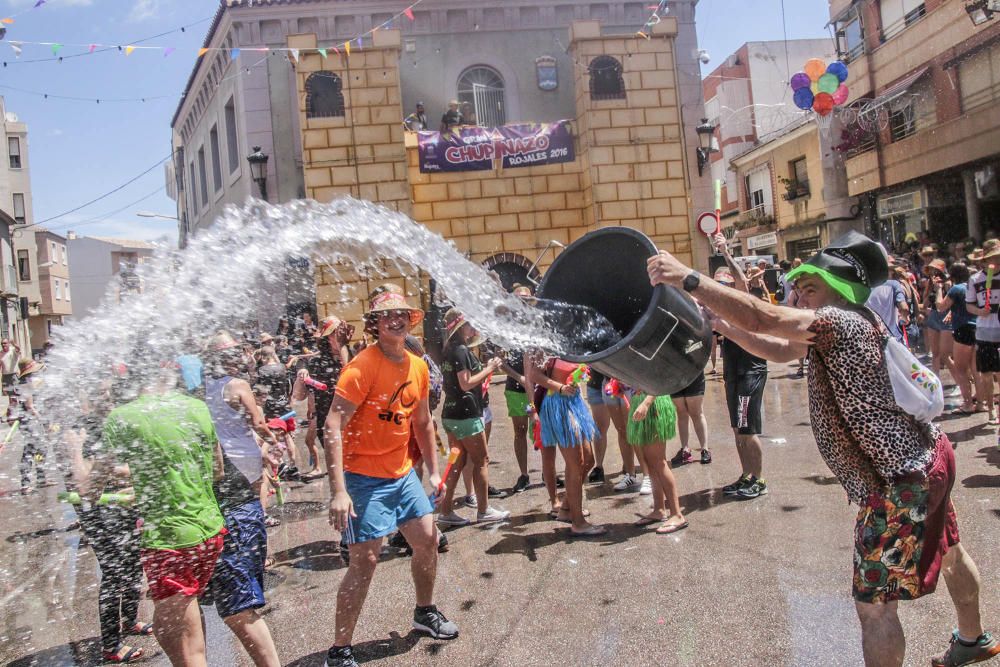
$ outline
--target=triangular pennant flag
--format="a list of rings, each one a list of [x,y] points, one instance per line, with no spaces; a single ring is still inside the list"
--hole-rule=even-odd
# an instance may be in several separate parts
[[[350,45],[350,42],[348,41],[349,42],[345,42],[344,47],[347,55],[349,58],[351,49]]]
[[[415,20],[414,15],[412,9],[412,7],[407,7],[404,11],[405,16],[411,21]]]
[[[33,8],[37,8],[41,6],[46,3],[46,0],[36,0],[38,1],[34,4]]]
[[[14,51],[16,57],[19,58],[22,52],[22,48],[19,42],[9,42],[10,46]]]
[[[14,19],[12,18],[2,18],[4,19],[0,19],[0,23],[6,24],[9,25],[14,23]]]
[[[56,43],[55,43],[51,45],[51,48],[53,55],[58,55],[58,54],[61,49],[63,45]]]
[[[136,47],[132,45],[128,45],[125,49],[125,54],[126,56],[131,55],[134,51]]]
[[[236,60],[235,59],[239,57],[240,53],[240,49],[238,48],[232,48],[230,54],[232,59]]]
[[[93,53],[97,47],[97,45],[95,44],[90,44],[88,49],[88,53]]]
[[[337,47],[333,46],[335,47],[331,47],[335,53],[335,54],[339,56],[340,54],[340,52]]]
[[[317,49],[322,58],[325,59],[327,58],[327,49],[323,48],[319,48],[321,49]]]
[[[363,45],[362,38],[360,35],[356,40],[358,48],[361,49]]]
[[[198,57],[201,57],[205,55],[209,50],[208,48],[200,48],[198,52]]]
[[[164,57],[168,57],[170,55],[176,50],[175,47],[166,47],[164,50]]]
[[[295,62],[299,62],[299,56],[300,52],[299,49],[294,48],[289,50],[291,56]]]

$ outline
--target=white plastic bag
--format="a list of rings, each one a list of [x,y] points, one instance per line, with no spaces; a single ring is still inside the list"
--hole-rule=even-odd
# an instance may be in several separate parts
[[[944,398],[941,381],[932,371],[919,362],[909,350],[891,336],[886,336],[885,356],[888,372],[896,402],[902,409],[922,423],[929,423],[944,411]]]

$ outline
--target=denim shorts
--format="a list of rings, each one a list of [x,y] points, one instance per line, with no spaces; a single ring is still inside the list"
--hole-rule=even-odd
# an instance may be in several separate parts
[[[611,406],[622,406],[623,402],[620,396],[610,395],[606,394],[603,390],[592,387],[587,385],[587,403],[592,406],[606,405]]]
[[[432,513],[433,507],[415,471],[411,470],[407,475],[398,479],[372,477],[345,471],[345,483],[357,516],[349,519],[344,538],[348,544],[357,544],[384,537],[397,530],[400,525]]]
[[[215,605],[220,617],[226,618],[247,610],[260,608],[265,605],[263,586],[264,564],[267,552],[267,538],[264,509],[258,499],[224,511],[223,515],[227,532],[224,537],[223,548],[205,592],[200,599],[201,604]]]

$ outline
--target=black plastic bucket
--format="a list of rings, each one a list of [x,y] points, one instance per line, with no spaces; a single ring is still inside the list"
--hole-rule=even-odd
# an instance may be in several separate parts
[[[593,308],[607,318],[624,337],[610,348],[582,356],[565,356],[568,361],[587,364],[598,371],[650,394],[659,396],[678,392],[692,383],[703,370],[710,353],[711,328],[690,296],[677,288],[663,286],[651,287],[647,272],[647,259],[657,252],[651,240],[640,232],[626,227],[609,227],[589,233],[566,248],[556,259],[546,273],[537,291],[540,298]]]

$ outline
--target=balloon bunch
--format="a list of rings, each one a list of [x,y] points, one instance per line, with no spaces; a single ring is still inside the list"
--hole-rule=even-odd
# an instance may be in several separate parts
[[[837,61],[831,63],[827,66],[825,62],[817,57],[807,61],[802,71],[793,75],[790,81],[795,105],[802,110],[812,110],[821,116],[828,116],[835,107],[845,103],[849,96],[849,89],[844,83],[848,77],[848,68],[843,62]]]

